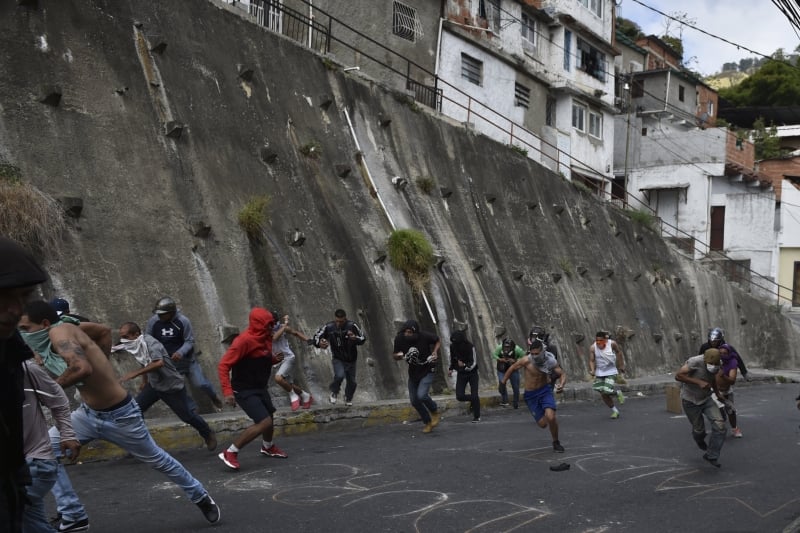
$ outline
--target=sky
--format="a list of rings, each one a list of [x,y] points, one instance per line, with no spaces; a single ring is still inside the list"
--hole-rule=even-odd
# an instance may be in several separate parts
[[[780,47],[790,54],[800,43],[800,38],[783,13],[769,0],[639,0],[641,4],[632,0],[617,0],[617,15],[634,21],[640,26],[645,34],[663,35],[665,17],[641,5],[642,3],[672,16],[676,12],[686,13],[689,19],[695,19],[693,25],[709,33],[768,56]],[[684,60],[688,67],[706,76],[720,71],[724,62],[737,62],[741,59],[759,56],[683,25]],[[673,21],[669,34],[678,37],[680,25]],[[686,61],[694,56],[697,61]]]

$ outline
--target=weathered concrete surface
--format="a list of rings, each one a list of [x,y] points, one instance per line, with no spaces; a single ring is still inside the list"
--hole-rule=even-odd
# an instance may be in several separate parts
[[[780,310],[739,290],[716,274],[684,258],[648,229],[631,222],[624,214],[504,146],[423,110],[400,95],[243,20],[240,16],[206,1],[136,2],[40,1],[36,10],[9,2],[0,3],[0,159],[20,168],[24,178],[54,197],[82,198],[82,217],[70,226],[61,260],[47,264],[53,279],[44,296],[66,296],[78,311],[115,326],[129,319],[144,323],[157,297],[170,293],[193,322],[206,371],[216,381],[215,364],[224,351],[219,332],[223,326],[245,327],[250,307],[258,304],[292,313],[295,325],[309,334],[342,306],[363,326],[369,339],[360,351],[358,404],[406,397],[406,369],[388,356],[399,321],[413,316],[447,340],[454,324],[466,325],[480,353],[482,383],[495,381],[489,350],[505,334],[521,342],[533,322],[545,326],[560,343],[562,365],[574,381],[586,380],[585,340],[599,329],[617,330],[628,355],[629,376],[636,378],[673,372],[700,344],[709,326],[720,325],[749,363],[767,368],[796,368],[800,337]],[[395,225],[423,230],[442,257],[427,293],[437,325],[401,275],[384,260],[390,225],[386,211]],[[297,346],[302,375],[297,378],[322,400],[332,373],[329,357]],[[237,223],[237,213],[250,199],[265,193],[272,198],[263,239],[249,240]],[[57,108],[40,102],[43,86],[60,86],[63,95]],[[418,184],[420,178],[433,178],[436,188],[426,195]],[[391,182],[398,175],[410,183],[399,191]],[[123,372],[135,363],[114,358]],[[438,394],[447,391],[442,378],[434,386]],[[252,69],[249,82],[238,75]],[[286,397],[273,390],[278,405]]]

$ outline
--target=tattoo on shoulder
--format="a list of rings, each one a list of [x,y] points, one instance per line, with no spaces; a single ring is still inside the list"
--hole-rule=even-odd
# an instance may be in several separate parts
[[[72,339],[60,340],[56,345],[57,351],[61,356],[66,358],[71,356],[75,356],[81,359],[87,359],[85,351],[81,345]]]

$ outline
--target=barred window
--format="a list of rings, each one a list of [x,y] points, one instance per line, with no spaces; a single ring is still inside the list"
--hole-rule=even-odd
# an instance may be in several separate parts
[[[520,107],[529,108],[530,96],[530,89],[527,87],[519,83],[515,83],[515,87],[514,106]]]
[[[417,36],[422,36],[421,27],[420,23],[417,17],[416,9],[397,1],[393,1],[393,26],[392,30],[394,34],[404,39],[414,42]]]
[[[477,85],[482,85],[482,71],[483,63],[479,60],[463,53],[461,55],[461,74],[463,78]]]

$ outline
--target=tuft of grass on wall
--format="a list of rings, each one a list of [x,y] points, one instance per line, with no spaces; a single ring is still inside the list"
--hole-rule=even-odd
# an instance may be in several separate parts
[[[23,181],[21,173],[18,168],[12,165],[0,164],[0,203],[3,207],[0,211],[0,234],[18,242],[40,259],[49,258],[57,261],[61,256],[63,243],[63,235],[66,228],[66,222],[63,209],[57,201],[34,186]]]
[[[263,233],[263,229],[267,219],[267,211],[270,201],[270,196],[265,194],[253,197],[245,204],[238,214],[238,221],[239,225],[244,231],[249,238],[259,241]]]
[[[650,229],[653,229],[655,225],[655,217],[652,213],[645,211],[633,209],[627,211],[627,215],[632,221],[637,223]]]
[[[435,186],[435,182],[433,178],[429,177],[421,177],[416,180],[417,187],[425,194],[429,195],[434,190]]]
[[[312,159],[316,159],[320,157],[321,153],[321,148],[319,143],[315,141],[311,141],[300,147],[299,151],[305,156]]]
[[[433,247],[421,232],[411,229],[400,229],[392,232],[388,240],[387,250],[390,263],[396,268],[404,273],[412,288],[421,291],[426,287],[430,279],[430,271],[435,262]]]
[[[513,144],[509,144],[508,146],[515,152],[523,156],[527,157],[528,153],[527,149],[521,146]]]

